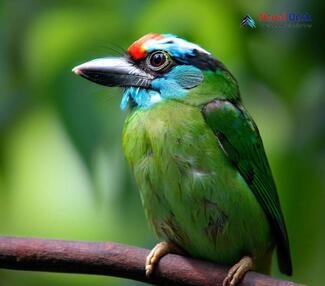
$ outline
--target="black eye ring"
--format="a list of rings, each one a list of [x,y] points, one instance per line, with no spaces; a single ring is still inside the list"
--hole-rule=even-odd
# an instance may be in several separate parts
[[[155,71],[159,71],[163,69],[168,66],[171,62],[171,61],[170,57],[168,53],[164,51],[156,51],[149,55],[146,60],[147,65],[151,70]]]

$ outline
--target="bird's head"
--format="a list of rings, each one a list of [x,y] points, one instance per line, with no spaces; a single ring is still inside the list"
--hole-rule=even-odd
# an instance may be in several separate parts
[[[89,80],[102,85],[109,86],[118,86],[124,88],[123,97],[121,103],[121,109],[124,110],[127,106],[136,107],[148,108],[158,102],[168,99],[181,99],[186,97],[193,90],[201,85],[207,77],[222,75],[223,78],[234,79],[222,63],[215,58],[206,50],[195,44],[170,34],[147,34],[136,41],[130,46],[123,57],[108,57],[96,59],[77,66],[72,70],[77,74]]]

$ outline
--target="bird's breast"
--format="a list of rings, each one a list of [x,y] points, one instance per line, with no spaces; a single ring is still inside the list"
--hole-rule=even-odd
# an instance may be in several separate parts
[[[225,161],[225,156],[219,147],[212,131],[207,125],[201,113],[200,108],[188,105],[175,101],[171,101],[162,102],[148,109],[141,109],[137,110],[130,115],[126,121],[123,136],[123,147],[127,158],[132,168],[137,167],[141,169],[144,174],[148,173],[150,168],[154,168],[157,172],[168,173],[169,169],[173,169],[178,174],[184,175],[186,173],[194,177],[202,177],[210,173],[212,169],[214,173],[216,168],[208,168],[211,160],[215,161],[216,157]]]
[[[264,213],[244,180],[228,159],[219,145],[213,132],[206,123],[201,113],[200,108],[171,100],[159,103],[148,109],[139,109],[130,114],[126,121],[123,133],[123,148],[137,183],[147,218],[159,237],[166,238],[174,241],[195,256],[206,258],[219,262],[232,263],[245,251],[251,251],[251,248],[266,247],[269,238],[264,233],[269,233]],[[249,234],[251,229],[255,230],[254,235]]]
[[[149,221],[159,235],[169,236],[173,232],[185,239],[187,231],[181,231],[185,224],[200,224],[208,232],[220,233],[226,224],[226,211],[221,207],[216,194],[221,194],[225,183],[223,179],[234,175],[232,167],[227,169],[229,163],[222,150],[219,146],[212,131],[207,125],[201,113],[200,108],[180,103],[176,101],[171,101],[158,104],[150,109],[136,111],[127,119],[123,134],[123,145],[125,154],[133,172],[140,191],[141,199]],[[184,216],[184,211],[193,204],[197,204],[197,210],[188,217]],[[180,220],[183,226],[176,226]]]

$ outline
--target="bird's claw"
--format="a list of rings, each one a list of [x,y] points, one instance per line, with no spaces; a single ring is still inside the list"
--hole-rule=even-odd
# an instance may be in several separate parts
[[[239,282],[247,272],[253,268],[253,263],[252,258],[248,256],[244,256],[240,261],[230,268],[225,279],[224,280],[222,286],[234,286],[238,284]]]
[[[153,271],[155,266],[162,257],[169,253],[181,253],[181,251],[173,242],[169,241],[164,241],[159,243],[151,250],[151,251],[148,256],[147,256],[145,265],[146,275],[149,278]]]

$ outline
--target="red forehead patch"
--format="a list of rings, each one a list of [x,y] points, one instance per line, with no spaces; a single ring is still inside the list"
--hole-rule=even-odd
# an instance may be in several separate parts
[[[128,52],[132,57],[133,59],[138,60],[142,58],[146,55],[147,51],[144,49],[143,45],[146,41],[154,39],[158,39],[157,40],[164,38],[163,35],[150,33],[142,37],[136,41],[128,48]]]

